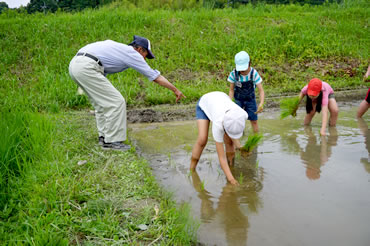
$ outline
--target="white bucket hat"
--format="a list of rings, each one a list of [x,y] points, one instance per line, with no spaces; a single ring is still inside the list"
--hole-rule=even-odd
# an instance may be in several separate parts
[[[233,139],[239,139],[242,137],[245,126],[245,121],[247,120],[246,115],[247,115],[245,111],[243,109],[239,108],[233,108],[231,109],[225,113],[223,124],[225,130],[228,136]]]

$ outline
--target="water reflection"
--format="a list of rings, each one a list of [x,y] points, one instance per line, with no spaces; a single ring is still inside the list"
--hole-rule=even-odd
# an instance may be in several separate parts
[[[196,171],[192,171],[192,182],[193,186],[197,192],[199,197],[201,201],[201,220],[204,222],[208,222],[214,217],[215,211],[213,207],[213,203],[211,200],[212,197],[210,193],[204,188],[204,184],[200,179],[198,174]]]
[[[329,127],[329,136],[319,136],[320,142],[318,142],[316,136],[313,134],[311,126],[305,127],[305,132],[308,137],[307,143],[305,148],[300,150],[300,156],[302,160],[306,167],[306,174],[307,178],[311,180],[315,180],[320,178],[321,171],[321,167],[328,161],[332,153],[332,147],[337,145],[338,135],[336,127]]]
[[[192,180],[192,185],[197,192],[201,202],[200,210],[201,214],[201,219],[203,224],[211,224],[215,221],[222,226],[225,233],[226,239],[228,245],[247,245],[248,232],[249,224],[248,215],[252,213],[257,213],[262,204],[259,193],[262,189],[262,184],[264,176],[262,168],[258,167],[257,154],[255,151],[252,155],[240,154],[233,158],[229,155],[229,161],[235,164],[231,169],[234,176],[238,179],[240,186],[238,187],[233,186],[229,183],[225,184],[216,202],[213,202],[214,198],[210,192],[205,188],[204,181],[202,181],[196,171],[191,172]],[[217,208],[213,208],[216,203]]]
[[[365,170],[369,173],[370,173],[370,131],[368,128],[367,122],[362,118],[359,118],[358,121],[358,125],[364,137],[364,141],[366,148],[368,152],[368,158],[361,158],[361,162],[364,166]]]

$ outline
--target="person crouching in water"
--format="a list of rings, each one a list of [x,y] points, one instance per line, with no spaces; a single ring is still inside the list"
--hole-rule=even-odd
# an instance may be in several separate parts
[[[240,144],[239,139],[242,137],[245,126],[245,122],[248,118],[248,114],[230,99],[225,93],[216,91],[203,95],[199,100],[196,107],[196,115],[198,131],[198,138],[193,148],[192,153],[190,168],[191,171],[195,171],[197,165],[203,150],[206,145],[208,138],[208,132],[210,123],[212,120],[212,134],[215,141],[217,154],[222,169],[225,174],[228,181],[233,185],[237,185],[238,183],[232,174],[227,160],[226,153],[235,153],[236,149],[240,148]],[[224,143],[226,148],[226,152],[225,154]]]
[[[338,115],[339,110],[337,103],[334,97],[334,92],[332,88],[328,83],[324,82],[317,78],[313,78],[301,91],[299,96],[300,102],[306,94],[307,99],[306,102],[306,111],[307,113],[304,120],[304,125],[309,125],[316,112],[320,113],[322,110],[322,124],[320,132],[322,136],[326,136],[326,129],[328,121],[328,110],[330,113],[329,126],[336,126]]]

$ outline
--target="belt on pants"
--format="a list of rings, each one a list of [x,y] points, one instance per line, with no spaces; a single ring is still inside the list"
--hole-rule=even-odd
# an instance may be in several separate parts
[[[90,58],[94,60],[101,66],[102,66],[102,64],[100,60],[96,57],[88,53],[77,53],[76,56],[85,56]]]

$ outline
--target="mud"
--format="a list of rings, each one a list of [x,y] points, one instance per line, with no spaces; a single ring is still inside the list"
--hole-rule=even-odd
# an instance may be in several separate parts
[[[128,123],[142,123],[163,122],[174,121],[195,120],[195,110],[196,102],[191,104],[183,105],[182,104],[172,105],[160,105],[151,107],[133,108],[129,108],[127,112],[127,117]],[[366,97],[367,89],[361,89],[357,90],[336,91],[335,96],[339,105],[344,104],[355,101],[361,100]],[[280,100],[289,96],[281,97],[280,95],[276,97],[269,97],[265,99],[265,107],[264,112],[275,111],[279,109]],[[297,96],[297,94],[292,95],[291,96]]]
[[[188,120],[192,120],[195,116],[195,104],[189,105],[165,105],[157,106],[149,108],[141,108],[129,109],[127,112],[127,117],[128,123],[140,123],[163,122],[171,121]]]

